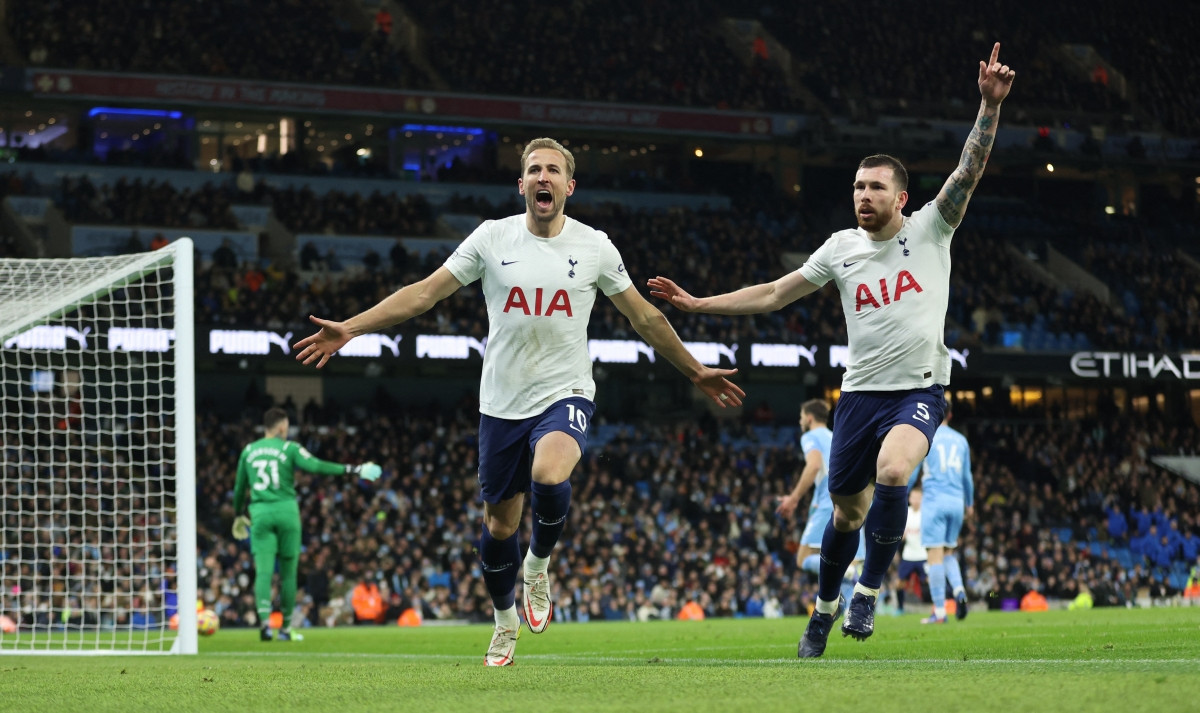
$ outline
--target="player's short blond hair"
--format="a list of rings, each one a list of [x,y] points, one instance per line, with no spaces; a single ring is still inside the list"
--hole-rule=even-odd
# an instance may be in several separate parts
[[[542,137],[530,141],[524,148],[521,162],[523,174],[527,164],[530,154],[537,149],[550,149],[558,151],[565,157],[567,177],[569,179],[573,178],[576,166],[573,154],[559,142],[552,138]]]

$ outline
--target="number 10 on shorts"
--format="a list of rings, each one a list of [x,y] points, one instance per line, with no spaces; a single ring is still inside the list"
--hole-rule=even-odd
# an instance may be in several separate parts
[[[565,405],[568,411],[568,420],[570,424],[570,428],[586,435],[587,425],[587,414],[581,409],[569,403]]]

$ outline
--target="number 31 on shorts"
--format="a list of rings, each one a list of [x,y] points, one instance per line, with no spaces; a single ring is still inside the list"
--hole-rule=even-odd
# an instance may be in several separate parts
[[[587,426],[587,415],[583,410],[578,408],[573,404],[565,404],[568,411],[568,420],[572,429],[584,434],[586,434]]]

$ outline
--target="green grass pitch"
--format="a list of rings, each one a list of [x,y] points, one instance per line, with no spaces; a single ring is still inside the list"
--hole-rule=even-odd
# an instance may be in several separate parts
[[[469,711],[476,713],[511,711],[681,711],[805,711],[869,713],[875,711],[1083,711],[1200,711],[1200,608],[1033,613],[973,613],[966,621],[923,627],[916,615],[878,619],[876,635],[862,643],[833,634],[824,659],[801,661],[794,656],[805,619],[686,622],[555,624],[538,636],[523,630],[513,668],[489,669],[481,666],[491,627],[352,628],[308,630],[302,643],[260,643],[255,630],[227,630],[202,640],[199,656],[0,656],[0,711],[287,711]]]

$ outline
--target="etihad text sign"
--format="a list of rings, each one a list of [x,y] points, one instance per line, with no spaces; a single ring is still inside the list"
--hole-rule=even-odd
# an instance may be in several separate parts
[[[1149,353],[1142,355],[1132,352],[1077,352],[1070,358],[1070,369],[1075,375],[1086,378],[1135,378],[1195,380],[1200,379],[1200,354],[1180,354],[1174,355]]]

